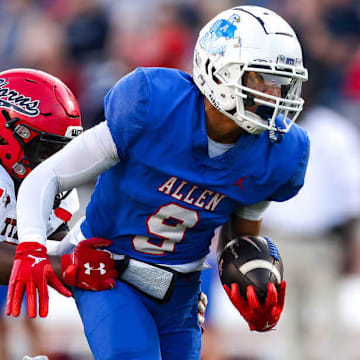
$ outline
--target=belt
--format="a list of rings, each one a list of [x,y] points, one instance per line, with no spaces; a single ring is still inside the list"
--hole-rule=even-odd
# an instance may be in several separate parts
[[[175,281],[178,276],[183,276],[183,275],[174,270],[159,265],[151,264],[125,256],[124,260],[116,260],[115,262],[116,268],[119,274],[118,279],[128,284],[137,290],[158,302],[163,303],[167,302],[170,298],[175,285]]]

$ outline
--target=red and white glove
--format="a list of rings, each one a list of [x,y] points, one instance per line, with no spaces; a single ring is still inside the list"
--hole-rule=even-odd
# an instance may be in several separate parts
[[[46,247],[37,242],[25,242],[18,245],[16,251],[12,271],[10,276],[6,308],[6,314],[15,316],[16,317],[20,314],[21,306],[25,290],[27,299],[28,315],[31,319],[37,316],[37,296],[36,289],[38,293],[39,313],[40,317],[46,317],[48,313],[48,302],[49,298],[47,284],[51,286],[61,294],[68,297],[72,295],[70,291],[65,287],[57,277],[51,266],[47,253]]]
[[[112,241],[105,239],[95,237],[81,241],[74,250],[73,253],[62,255],[61,260],[61,266],[62,280],[68,285],[88,290],[97,291],[115,288],[115,280],[118,275],[118,273],[115,268],[115,263],[111,255],[108,251],[100,249],[111,245]]]
[[[277,291],[275,285],[269,281],[267,288],[267,296],[264,304],[261,304],[255,291],[253,286],[248,285],[246,293],[247,301],[242,297],[240,293],[238,284],[234,283],[231,284],[231,289],[226,285],[223,286],[228,296],[233,304],[248,323],[250,330],[253,330],[261,332],[270,330],[275,326],[280,318],[284,306],[286,287],[286,282],[282,281],[279,286],[279,292]]]

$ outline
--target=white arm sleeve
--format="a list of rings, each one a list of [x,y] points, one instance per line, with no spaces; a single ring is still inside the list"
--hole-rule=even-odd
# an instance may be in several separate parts
[[[106,170],[116,164],[119,160],[116,147],[106,122],[102,123],[88,130],[73,140],[60,151],[49,158],[33,170],[23,182],[19,190],[17,205],[17,223],[19,242],[36,241],[44,244],[46,239],[46,231],[47,223],[52,208],[55,195],[62,191],[69,190],[93,179]]]
[[[255,204],[251,205],[244,206],[238,209],[235,212],[236,215],[247,220],[254,221],[261,220],[265,211],[269,206],[271,202],[269,201],[262,201]]]

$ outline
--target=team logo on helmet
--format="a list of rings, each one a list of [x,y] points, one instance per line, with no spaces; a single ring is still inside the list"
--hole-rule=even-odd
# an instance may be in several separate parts
[[[228,45],[227,40],[235,38],[235,32],[237,28],[235,24],[240,22],[240,16],[234,13],[228,20],[222,19],[217,20],[199,41],[202,48],[212,55],[224,55],[227,45]]]
[[[8,83],[5,78],[0,78],[0,107],[5,107],[18,112],[27,116],[34,117],[39,115],[40,111],[38,107],[40,102],[39,100],[32,100],[31,97],[24,96],[23,94],[19,94],[16,90],[12,90],[7,87]]]

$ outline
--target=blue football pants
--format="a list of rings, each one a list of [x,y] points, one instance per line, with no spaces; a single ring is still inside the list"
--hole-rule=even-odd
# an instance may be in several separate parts
[[[121,281],[116,281],[116,287],[110,290],[95,292],[78,289],[72,289],[83,324],[86,337],[94,357],[97,360],[113,360],[117,359],[126,360],[199,360],[201,348],[201,330],[198,323],[197,312],[197,304],[200,287],[200,272],[181,275],[177,278],[174,290],[170,300],[163,305],[142,294],[127,284]]]

